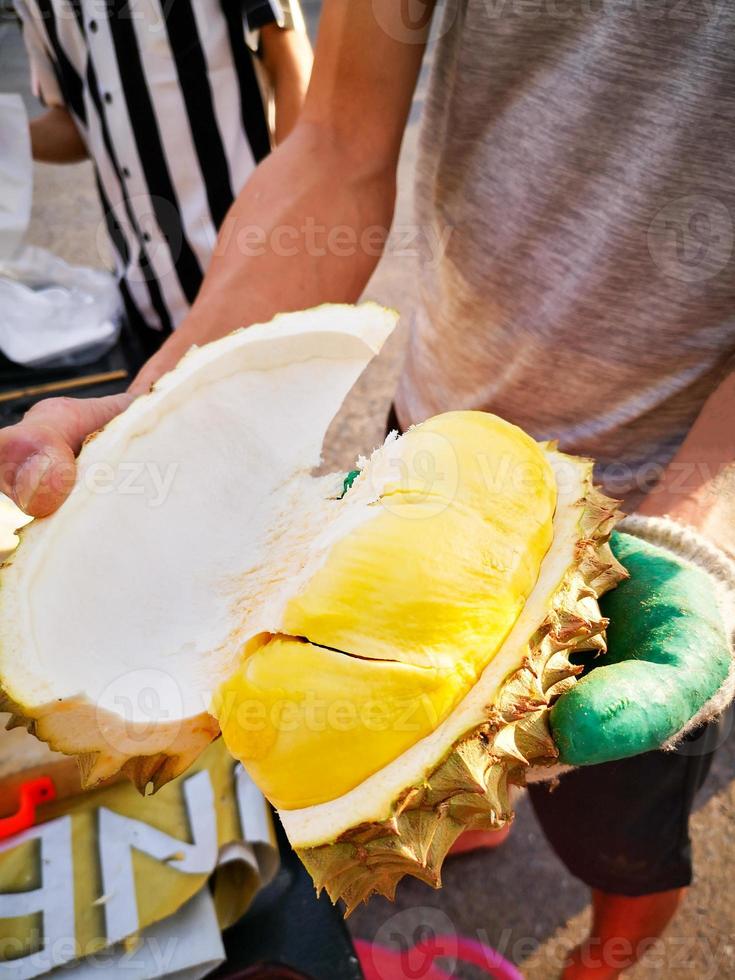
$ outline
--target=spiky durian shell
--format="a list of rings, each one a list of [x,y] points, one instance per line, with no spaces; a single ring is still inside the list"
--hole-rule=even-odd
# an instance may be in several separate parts
[[[570,663],[569,654],[581,650],[604,651],[606,621],[600,614],[597,598],[627,575],[608,547],[609,536],[620,515],[614,502],[592,486],[590,464],[578,527],[575,563],[567,570],[554,593],[545,618],[531,636],[521,665],[507,677],[486,709],[486,720],[454,743],[440,763],[419,784],[408,787],[394,801],[389,818],[352,827],[332,842],[296,850],[315,882],[317,891],[326,890],[333,901],[344,900],[348,913],[376,892],[392,899],[399,880],[407,874],[439,888],[442,862],[453,843],[466,829],[500,829],[514,817],[509,796],[510,785],[522,785],[529,765],[554,765],[558,755],[548,724],[548,712],[555,699],[572,685],[583,667]]]

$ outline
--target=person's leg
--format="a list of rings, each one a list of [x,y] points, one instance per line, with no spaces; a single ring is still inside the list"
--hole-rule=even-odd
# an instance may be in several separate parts
[[[541,783],[529,786],[529,795],[545,835],[569,871],[593,889],[593,921],[590,936],[572,955],[562,976],[566,980],[612,980],[637,961],[662,933],[678,907],[692,874],[688,821],[694,798],[710,767],[713,754],[731,720],[727,718],[701,729],[674,752],[653,752],[613,763],[577,769],[562,776],[554,790]]]
[[[563,980],[616,980],[624,970],[632,966],[663,932],[675,913],[686,891],[680,888],[634,897],[613,894],[592,889],[593,919],[589,937],[571,953],[562,974]]]
[[[509,824],[496,831],[478,830],[472,830],[464,831],[451,847],[449,853],[449,857],[481,850],[493,849],[504,843],[508,836],[511,828]]]

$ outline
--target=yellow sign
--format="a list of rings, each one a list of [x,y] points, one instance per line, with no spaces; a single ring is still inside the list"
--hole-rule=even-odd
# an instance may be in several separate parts
[[[45,822],[0,843],[0,978],[10,970],[14,980],[34,977],[66,962],[98,952],[169,916],[204,886],[214,871],[214,902],[222,929],[241,916],[263,880],[275,870],[274,834],[268,805],[240,765],[234,762],[218,739],[187,772],[152,796],[142,797],[131,784],[123,783],[49,805],[44,811]]]

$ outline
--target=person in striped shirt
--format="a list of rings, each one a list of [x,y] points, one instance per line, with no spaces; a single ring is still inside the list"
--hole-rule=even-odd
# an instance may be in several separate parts
[[[31,65],[33,88],[48,110],[30,123],[33,157],[43,162],[62,163],[91,158],[127,315],[144,350],[152,351],[180,324],[197,296],[225,215],[253,169],[291,131],[303,101],[311,66],[311,51],[298,0],[183,0],[137,4],[91,0],[15,0]]]

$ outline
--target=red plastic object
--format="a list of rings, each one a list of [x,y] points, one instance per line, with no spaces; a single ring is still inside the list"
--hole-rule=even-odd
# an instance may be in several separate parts
[[[36,807],[56,799],[56,791],[52,779],[46,775],[31,780],[21,785],[19,796],[19,809],[9,817],[0,818],[0,840],[8,838],[31,827],[35,823]]]
[[[452,976],[434,965],[434,960],[447,955],[447,951],[451,950],[451,955],[462,962],[480,967],[487,975],[495,980],[523,980],[523,976],[517,968],[492,948],[476,940],[453,936],[434,936],[431,940],[419,943],[407,950],[398,951],[357,939],[354,944],[366,980],[453,980]]]

